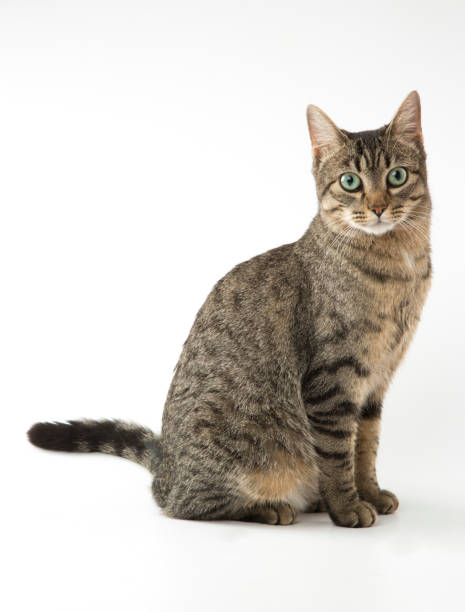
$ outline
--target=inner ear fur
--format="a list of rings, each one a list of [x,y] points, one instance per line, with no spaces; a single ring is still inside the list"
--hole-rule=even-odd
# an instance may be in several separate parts
[[[423,145],[423,140],[421,124],[421,107],[419,95],[417,91],[411,91],[402,103],[393,119],[388,127],[387,133],[391,139],[401,139],[407,142]]]
[[[346,136],[342,132],[328,116],[318,107],[310,104],[307,108],[307,118],[314,158],[319,159],[342,146],[346,140]]]

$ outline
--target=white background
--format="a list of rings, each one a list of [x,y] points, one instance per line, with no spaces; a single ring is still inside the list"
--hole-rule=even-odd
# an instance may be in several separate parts
[[[459,1],[251,2],[130,0],[0,1],[0,195],[2,478],[3,611],[251,611],[364,610],[462,610],[465,528],[464,453],[464,142],[464,4]],[[34,421],[86,417],[120,417],[160,429],[164,400],[180,350],[197,311],[214,282],[238,262],[301,236],[317,209],[305,112],[308,102],[321,106],[340,126],[353,131],[376,128],[390,120],[408,91],[419,89],[433,203],[434,282],[417,336],[386,400],[379,470],[381,483],[398,494],[402,504],[396,516],[381,517],[372,529],[353,530],[334,527],[326,515],[304,515],[296,526],[285,527],[224,523],[181,522],[164,518],[150,497],[150,475],[139,466],[111,457],[66,455],[39,451],[26,443],[25,432]]]

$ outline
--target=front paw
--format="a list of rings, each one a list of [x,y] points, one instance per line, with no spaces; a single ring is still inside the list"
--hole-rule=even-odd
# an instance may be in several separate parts
[[[361,495],[363,499],[367,501],[374,506],[379,514],[391,514],[395,512],[399,506],[399,502],[395,494],[387,490],[380,490],[376,492],[371,492],[366,494],[362,493]]]
[[[329,514],[334,523],[339,526],[355,528],[362,527],[370,527],[375,523],[377,516],[375,508],[369,503],[365,501],[359,501],[350,506],[346,507],[333,509],[329,508]]]

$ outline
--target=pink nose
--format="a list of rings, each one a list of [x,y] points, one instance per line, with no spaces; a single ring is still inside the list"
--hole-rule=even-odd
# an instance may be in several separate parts
[[[388,207],[384,204],[382,204],[380,205],[370,206],[370,208],[378,217],[382,217],[381,216],[386,209]]]

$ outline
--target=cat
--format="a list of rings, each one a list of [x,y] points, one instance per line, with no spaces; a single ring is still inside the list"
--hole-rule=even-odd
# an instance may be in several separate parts
[[[239,264],[216,284],[196,317],[177,364],[164,409],[161,437],[140,426],[117,421],[75,421],[34,424],[28,433],[31,442],[41,448],[64,451],[101,452],[126,457],[148,468],[153,475],[153,496],[166,515],[176,518],[246,520],[285,525],[294,523],[299,511],[327,511],[336,526],[370,527],[379,515],[394,513],[399,505],[396,496],[378,485],[375,467],[383,399],[390,381],[412,338],[430,285],[432,271],[429,234],[431,203],[428,191],[419,96],[414,90],[406,97],[390,124],[376,130],[353,133],[338,128],[320,108],[310,105],[307,112],[319,206],[319,211],[302,238]]]

